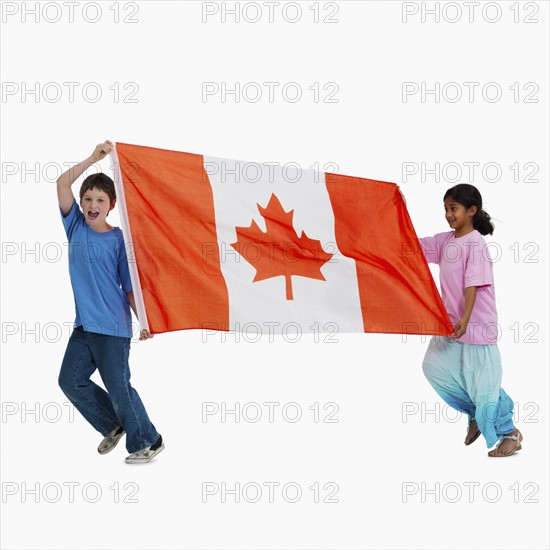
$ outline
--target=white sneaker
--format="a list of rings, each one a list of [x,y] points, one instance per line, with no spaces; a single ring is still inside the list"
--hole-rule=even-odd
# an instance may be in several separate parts
[[[121,438],[125,432],[121,425],[106,435],[100,444],[98,448],[98,453],[102,455],[106,454],[115,448]]]
[[[134,464],[147,463],[151,461],[157,455],[164,450],[165,447],[162,440],[162,436],[159,435],[159,437],[156,442],[152,445],[141,450],[130,454],[125,460],[129,464]]]

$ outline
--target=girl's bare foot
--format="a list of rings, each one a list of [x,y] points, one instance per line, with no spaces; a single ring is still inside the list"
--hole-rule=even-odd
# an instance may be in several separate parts
[[[473,419],[470,423],[468,429],[467,435],[464,442],[465,445],[469,445],[475,441],[479,436],[481,432],[479,431],[477,423],[475,419]]]
[[[520,431],[516,428],[513,432],[504,436],[499,445],[494,449],[488,453],[488,456],[493,457],[502,457],[509,456],[513,454],[521,449],[521,442],[523,441],[523,437]]]

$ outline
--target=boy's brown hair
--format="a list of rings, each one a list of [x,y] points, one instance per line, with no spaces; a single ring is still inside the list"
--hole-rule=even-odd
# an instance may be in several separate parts
[[[108,195],[111,206],[116,197],[116,193],[113,180],[110,177],[103,173],[95,173],[97,174],[92,174],[85,178],[80,189],[80,201],[82,201],[84,195],[88,190],[97,189],[104,192]]]

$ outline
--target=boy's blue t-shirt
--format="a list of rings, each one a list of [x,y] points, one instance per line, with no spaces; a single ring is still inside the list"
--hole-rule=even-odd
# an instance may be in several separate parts
[[[117,227],[105,232],[97,232],[88,226],[75,198],[70,212],[64,217],[60,207],[62,219],[69,242],[69,269],[75,302],[76,316],[74,327],[82,325],[85,331],[121,337],[132,337],[132,322],[130,306],[126,295],[132,288],[125,245],[121,229]]]

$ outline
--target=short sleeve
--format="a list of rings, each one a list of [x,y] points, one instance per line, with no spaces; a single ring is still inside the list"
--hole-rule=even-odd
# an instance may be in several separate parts
[[[465,288],[474,286],[477,287],[489,286],[493,285],[493,277],[492,260],[487,252],[484,240],[481,242],[473,242],[469,243],[469,250],[466,257],[466,264],[464,278],[464,282]]]
[[[437,241],[437,236],[433,236],[429,237],[418,238],[422,249],[428,263],[432,263],[439,264],[440,262],[439,244]]]
[[[121,282],[123,292],[127,293],[133,290],[131,279],[129,271],[129,267],[128,263],[125,243],[123,238],[120,239],[118,258],[118,270]]]
[[[77,203],[75,198],[73,196],[73,203],[71,209],[67,215],[68,216],[64,216],[60,206],[59,209],[67,236],[70,240],[75,228],[79,222],[84,217]]]

